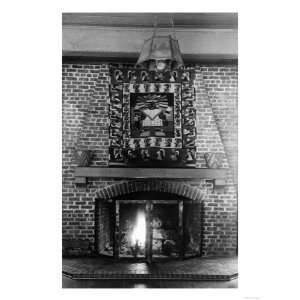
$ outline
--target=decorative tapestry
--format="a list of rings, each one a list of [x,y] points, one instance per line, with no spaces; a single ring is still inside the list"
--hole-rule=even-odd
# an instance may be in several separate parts
[[[193,167],[195,163],[195,152],[196,129],[195,125],[196,113],[194,106],[195,98],[195,93],[193,85],[194,70],[183,70],[163,73],[149,72],[145,70],[111,68],[110,103],[110,126],[109,130],[110,142],[109,152],[110,156],[110,165],[140,166],[159,167],[166,166],[171,167],[188,166]]]

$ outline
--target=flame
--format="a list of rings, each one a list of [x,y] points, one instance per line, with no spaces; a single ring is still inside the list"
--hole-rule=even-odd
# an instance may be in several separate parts
[[[145,215],[143,212],[139,212],[137,218],[136,224],[132,233],[132,242],[134,245],[137,241],[139,246],[143,246],[145,245],[146,233],[146,226]]]

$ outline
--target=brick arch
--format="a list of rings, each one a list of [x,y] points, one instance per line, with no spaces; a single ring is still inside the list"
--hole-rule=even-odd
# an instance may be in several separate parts
[[[178,195],[190,199],[197,201],[201,201],[205,195],[204,191],[196,187],[191,186],[187,184],[178,182],[158,181],[150,181],[130,181],[118,183],[113,184],[105,187],[97,191],[97,197],[101,199],[110,199],[118,196],[136,192],[164,192]]]

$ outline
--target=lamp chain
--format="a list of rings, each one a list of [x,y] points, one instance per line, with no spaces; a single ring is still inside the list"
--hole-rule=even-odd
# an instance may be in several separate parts
[[[176,34],[175,29],[173,16],[170,16],[170,21],[172,28],[173,37],[176,39]],[[157,36],[156,35],[158,22],[158,18],[156,15],[154,21],[154,26],[153,37]]]
[[[155,16],[154,25],[153,38],[155,37],[157,29],[157,16]]]
[[[176,39],[176,35],[175,31],[174,22],[173,16],[171,14],[170,18],[173,31],[173,35],[174,39]]]

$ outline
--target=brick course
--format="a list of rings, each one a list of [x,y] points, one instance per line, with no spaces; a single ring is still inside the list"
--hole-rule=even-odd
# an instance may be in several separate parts
[[[211,181],[202,180],[198,182],[193,181],[185,182],[178,180],[160,182],[152,181],[148,183],[142,182],[136,182],[130,179],[122,181],[113,179],[90,179],[86,187],[74,185],[75,150],[92,150],[95,154],[92,161],[92,166],[108,166],[108,106],[109,66],[106,62],[101,64],[63,64],[62,76],[63,124],[63,160],[62,164],[63,180],[63,188],[62,192],[63,200],[63,239],[88,239],[93,247],[95,236],[95,197],[109,197],[132,191],[168,190],[173,193],[186,196],[192,199],[202,199],[202,210],[194,213],[194,218],[199,219],[199,226],[203,226],[202,246],[202,254],[206,256],[234,254],[237,247],[237,204],[236,187],[237,165],[237,65],[197,65],[195,85],[196,90],[197,126],[197,167],[206,167],[203,153],[210,152],[224,153],[223,167],[229,167],[227,184],[224,191],[214,190]]]

